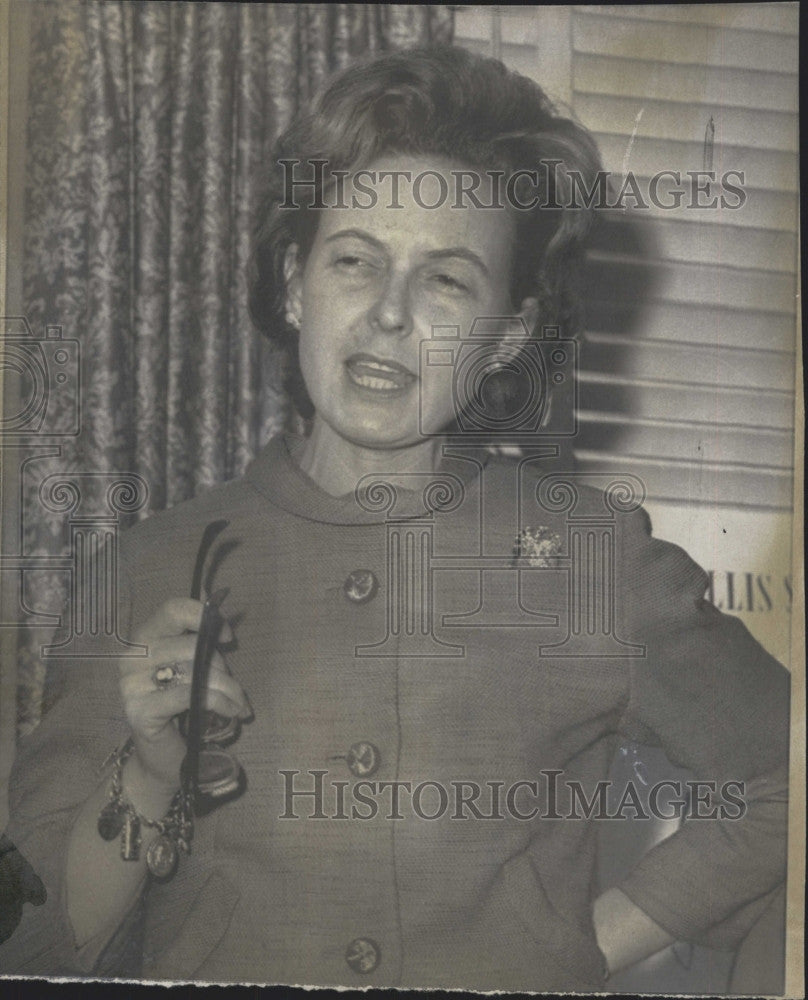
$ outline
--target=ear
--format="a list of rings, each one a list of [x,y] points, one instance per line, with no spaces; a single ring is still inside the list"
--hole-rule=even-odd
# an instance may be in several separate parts
[[[296,243],[291,243],[286,249],[283,266],[286,291],[286,317],[289,324],[299,329],[302,315],[302,274],[303,266],[300,260],[299,248]]]

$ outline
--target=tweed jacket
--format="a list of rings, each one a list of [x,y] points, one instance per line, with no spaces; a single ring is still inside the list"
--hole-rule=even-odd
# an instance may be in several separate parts
[[[248,775],[245,793],[197,820],[192,850],[170,883],[149,883],[140,902],[143,979],[559,991],[602,988],[607,972],[591,923],[598,822],[569,816],[570,781],[591,792],[605,776],[621,739],[659,743],[673,763],[710,782],[741,781],[746,808],[742,818],[691,818],[645,856],[619,887],[674,937],[733,947],[782,882],[785,871],[785,771],[788,743],[788,673],[757,644],[738,620],[725,616],[704,600],[706,576],[680,548],[652,538],[649,518],[619,491],[578,487],[574,476],[548,478],[540,460],[487,457],[467,448],[446,455],[437,483],[361,484],[356,496],[331,498],[300,471],[292,455],[301,441],[277,436],[242,477],[142,523],[122,536],[123,633],[144,620],[168,597],[187,595],[198,541],[209,520],[229,520],[220,544],[233,543],[216,568],[215,586],[230,588],[224,607],[237,639],[227,663],[248,694],[255,713],[233,748]],[[76,950],[64,899],[65,849],[76,814],[99,780],[98,766],[126,735],[115,661],[60,665],[61,694],[36,731],[22,742],[12,778],[10,836],[43,880],[49,898],[40,908],[27,904],[19,929],[0,950],[0,970],[30,974],[81,974],[104,969],[104,945],[112,929]],[[475,809],[440,799],[463,782],[484,789]],[[418,809],[403,783],[397,807],[388,781],[422,785]],[[548,802],[550,774],[558,774],[557,801]]]

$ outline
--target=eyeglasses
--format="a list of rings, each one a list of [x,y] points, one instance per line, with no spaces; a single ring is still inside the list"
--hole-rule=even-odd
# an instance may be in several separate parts
[[[180,773],[182,789],[186,801],[193,804],[194,814],[204,815],[217,805],[240,795],[246,786],[246,776],[238,758],[223,748],[238,740],[241,728],[239,718],[227,718],[203,707],[213,653],[224,620],[219,609],[229,592],[228,588],[220,588],[205,599],[195,649],[189,709],[180,716],[179,727],[188,745]],[[201,599],[203,572],[208,554],[215,540],[228,525],[226,519],[208,523],[199,545],[192,578],[191,597],[196,600]],[[206,593],[210,590],[213,575],[223,556],[239,543],[231,542],[222,546],[210,565],[206,579]]]

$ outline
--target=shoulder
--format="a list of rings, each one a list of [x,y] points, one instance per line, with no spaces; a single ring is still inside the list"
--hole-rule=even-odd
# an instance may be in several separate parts
[[[491,456],[485,468],[485,495],[490,506],[517,509],[521,521],[551,522],[556,526],[590,523],[594,528],[611,526],[615,534],[627,533],[636,543],[650,536],[650,518],[642,506],[645,494],[641,481],[631,474],[589,472],[572,468],[556,459],[551,461],[542,455],[511,455],[498,453]]]
[[[255,518],[268,518],[269,505],[263,504],[242,477],[201,492],[195,497],[148,518],[121,534],[118,550],[119,583],[125,627],[146,619],[169,597],[188,596],[191,592],[200,545],[208,524],[219,521],[224,522],[205,561],[202,585],[207,590],[210,577],[245,536],[252,537],[256,531]]]
[[[557,537],[562,556],[570,556],[570,547],[575,537],[582,546],[595,545],[612,560],[617,588],[636,602],[642,613],[659,615],[662,610],[674,619],[678,608],[690,611],[701,602],[708,584],[708,576],[679,545],[654,537],[651,517],[644,506],[645,490],[642,481],[632,474],[618,471],[607,473],[583,471],[550,464],[542,458],[494,455],[486,466],[486,490],[494,508],[490,520],[497,521],[500,512],[510,508],[518,512],[518,529],[521,537],[537,537],[551,532]]]
[[[199,538],[208,523],[213,520],[231,518],[248,504],[251,492],[242,478],[205,489],[193,498],[182,502],[169,509],[156,513],[122,533],[121,539],[123,551],[129,563],[134,564],[146,553],[154,549],[160,549],[164,556],[174,551],[180,551],[191,542],[198,544]]]
[[[156,566],[176,563],[179,574],[189,574],[204,530],[213,521],[227,521],[231,536],[235,530],[250,532],[266,528],[271,520],[274,509],[256,487],[256,477],[261,475],[271,478],[277,462],[278,440],[274,437],[259,453],[241,476],[217,485],[200,489],[197,495],[166,510],[155,513],[122,533],[120,537],[120,555],[128,575],[141,576],[154,572]]]
[[[536,504],[550,514],[564,513],[574,519],[585,516],[600,515],[608,518],[620,513],[640,509],[644,496],[641,482],[635,477],[621,474],[584,472],[556,458],[549,458],[537,451],[535,455],[497,452],[491,455],[485,467],[486,487],[490,494],[503,500],[516,499],[524,506]]]

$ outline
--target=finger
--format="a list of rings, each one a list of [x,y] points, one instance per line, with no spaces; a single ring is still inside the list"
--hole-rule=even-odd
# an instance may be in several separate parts
[[[122,676],[121,688],[124,701],[137,713],[164,720],[189,706],[193,667],[189,659],[182,659],[179,655],[172,660],[162,656],[146,670],[141,667]],[[228,701],[228,715],[249,718],[252,714],[252,708],[239,683],[227,670],[222,656],[215,652],[211,662],[206,690],[217,692]],[[173,683],[161,686],[156,683],[155,676],[160,666],[175,666],[177,673]],[[176,647],[179,654],[183,650],[175,645],[178,639],[163,641],[166,648]]]
[[[132,670],[143,669],[144,661],[167,663],[175,660],[186,661],[193,661],[197,642],[198,633],[187,632],[179,635],[157,635],[153,633],[146,633],[144,628],[137,640],[146,646],[146,657],[123,657],[121,665],[124,672]],[[221,662],[223,669],[227,669],[218,651],[214,650],[214,658]]]
[[[204,702],[204,707],[209,710],[214,712],[226,719],[231,719],[235,718],[246,719],[250,717],[251,713],[245,709],[241,703],[236,703],[229,697],[222,692],[214,689],[209,688],[205,695]]]
[[[148,658],[121,658],[121,679],[135,679],[128,689],[132,694],[141,691],[148,691],[153,687],[160,687],[155,682],[155,676],[162,667],[173,667],[178,674],[177,681],[191,683],[195,653],[196,635],[163,638],[154,643]],[[214,650],[211,659],[210,668],[229,675],[229,671],[221,654]]]
[[[215,650],[211,657],[210,665],[212,674],[213,671],[220,671],[226,675],[230,675],[230,671],[222,654]]]
[[[142,692],[133,700],[132,714],[142,721],[142,728],[149,729],[165,724],[173,717],[189,709],[191,686],[184,679],[171,687]],[[204,702],[205,706],[227,718],[238,717],[245,718],[249,716],[239,692],[231,688],[224,690],[218,685],[211,685],[205,693]]]
[[[215,671],[220,671],[228,681],[234,681],[237,686],[239,702],[241,710],[246,709],[246,714],[240,713],[243,718],[250,718],[255,714],[248,696],[246,692],[239,682],[234,678],[226,661],[219,653],[215,653],[211,665],[211,677]]]
[[[197,635],[191,635],[163,638],[154,644],[154,654],[150,656],[151,664],[172,664],[178,662],[184,665],[192,666],[195,658],[197,641]],[[218,669],[230,673],[223,656],[218,650],[214,650],[210,656],[210,663],[211,669]]]
[[[158,636],[172,636],[181,635],[185,630],[198,631],[201,619],[203,606],[202,602],[189,598],[171,598],[163,603],[138,632]]]
[[[173,666],[179,664],[189,675],[192,670],[195,658],[197,637],[193,634],[188,636],[174,637],[159,640],[155,645],[155,653],[150,658],[150,668],[148,672],[151,676],[159,666],[166,665]],[[215,650],[210,655],[210,671],[219,670],[226,674],[230,673],[222,654]]]
[[[212,669],[209,676],[207,690],[208,696],[217,692],[225,697],[236,709],[235,714],[242,718],[247,718],[252,715],[252,709],[238,681],[229,674],[219,669]]]
[[[148,653],[147,657],[125,657],[120,659],[121,676],[126,676],[142,674],[149,679],[158,666],[178,663],[184,665],[189,671],[193,662],[197,638],[193,633],[184,636],[162,637],[146,643]]]

